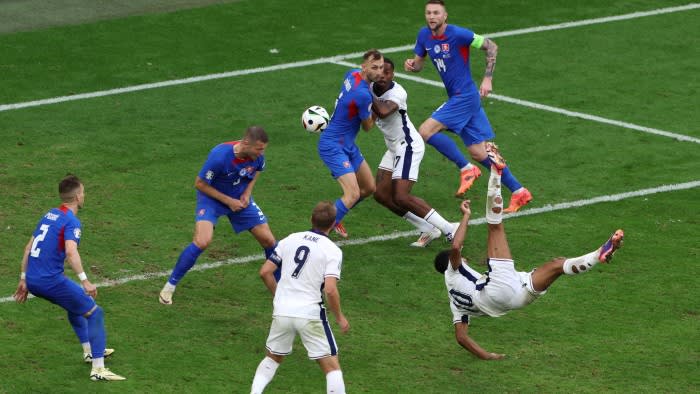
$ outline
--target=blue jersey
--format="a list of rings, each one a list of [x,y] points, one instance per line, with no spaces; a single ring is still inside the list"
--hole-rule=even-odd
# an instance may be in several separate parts
[[[219,191],[238,200],[249,184],[256,177],[256,172],[264,170],[265,164],[265,160],[263,155],[258,156],[255,160],[236,158],[234,152],[234,146],[240,143],[240,141],[224,142],[218,145],[211,150],[207,159],[198,175],[203,180]],[[205,195],[198,190],[196,193]]]
[[[58,275],[62,275],[64,271],[64,262],[66,258],[65,247],[65,241],[72,240],[79,244],[81,235],[81,224],[79,220],[67,206],[63,205],[58,208],[54,208],[44,215],[37,225],[33,234],[34,240],[28,258],[28,264],[26,274],[28,278],[39,279],[53,278]]]
[[[360,128],[362,120],[368,119],[371,115],[372,96],[369,85],[361,75],[359,69],[352,69],[345,74],[344,78],[334,111],[328,126],[321,134],[320,140],[319,144],[328,143],[336,145],[346,146],[353,145]]]
[[[427,27],[422,28],[418,34],[414,51],[417,56],[422,57],[429,56],[440,75],[449,97],[461,95],[473,96],[477,101],[480,97],[471,76],[469,60],[470,46],[474,38],[474,33],[468,29],[452,25],[447,25],[445,33],[439,36],[433,36],[431,30]]]

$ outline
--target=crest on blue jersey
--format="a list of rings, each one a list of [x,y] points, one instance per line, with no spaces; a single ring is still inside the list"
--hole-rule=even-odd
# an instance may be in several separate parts
[[[440,49],[440,45],[436,44],[433,49],[436,54],[440,52],[441,48]]]

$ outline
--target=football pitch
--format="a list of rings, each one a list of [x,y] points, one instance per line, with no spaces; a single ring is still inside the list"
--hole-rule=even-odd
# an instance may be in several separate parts
[[[158,293],[182,249],[191,241],[195,198],[193,180],[213,145],[239,138],[247,125],[261,124],[270,136],[265,167],[252,193],[278,239],[309,228],[310,211],[318,200],[335,200],[342,192],[316,154],[317,137],[300,127],[301,111],[314,104],[332,110],[344,72],[358,63],[364,50],[380,47],[397,65],[397,79],[408,91],[409,114],[416,127],[445,100],[445,91],[432,67],[407,76],[400,66],[412,53],[413,41],[423,23],[423,1],[356,1],[351,3],[267,0],[237,2],[0,35],[0,241],[0,393],[75,392],[87,388],[108,392],[248,392],[257,366],[263,356],[272,312],[271,297],[258,276],[263,251],[249,233],[234,235],[225,220],[220,222],[212,243],[178,287],[172,307],[158,304]],[[590,1],[578,3],[555,0],[531,2],[496,0],[487,3],[448,1],[449,21],[492,38],[500,46],[492,96],[482,102],[513,173],[534,194],[534,201],[504,222],[518,270],[529,270],[556,256],[578,256],[597,248],[617,227],[626,230],[625,244],[612,263],[575,277],[562,277],[533,305],[499,318],[474,318],[469,334],[487,350],[508,355],[503,361],[480,361],[456,344],[443,278],[432,268],[433,256],[448,245],[439,239],[423,250],[409,247],[418,235],[409,224],[369,198],[353,209],[344,222],[351,238],[340,242],[345,257],[340,288],[342,306],[352,328],[346,336],[335,330],[347,391],[374,393],[557,392],[697,392],[700,388],[699,260],[700,218],[700,4],[673,0]],[[12,302],[23,249],[41,214],[58,203],[55,184],[68,172],[81,176],[86,188],[81,255],[90,280],[100,285],[98,303],[104,308],[109,347],[117,349],[106,365],[129,380],[102,384],[88,381],[89,368],[63,311],[43,300],[31,299],[23,306]],[[458,220],[458,169],[428,145],[415,191],[450,221]],[[276,393],[324,392],[325,378],[298,341],[265,392]],[[480,177],[469,192],[474,218],[462,253],[480,270],[485,270],[486,230],[483,221],[487,176]],[[377,128],[358,136],[358,145],[374,170],[386,148]],[[481,81],[485,64],[483,52],[472,50],[473,79]]]

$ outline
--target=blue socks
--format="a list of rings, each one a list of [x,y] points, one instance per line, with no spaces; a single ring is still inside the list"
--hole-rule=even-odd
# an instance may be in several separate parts
[[[335,201],[336,213],[336,223],[340,223],[346,214],[349,212],[349,208],[347,208],[340,198]]]
[[[501,183],[503,184],[512,192],[519,190],[522,186],[515,177],[510,170],[507,165],[502,171],[501,179]],[[488,157],[480,162],[486,169],[490,171],[492,162]]]
[[[197,259],[203,250],[198,248],[194,243],[190,243],[183,251],[180,256],[172,272],[168,282],[173,285],[177,285],[177,284],[184,276],[194,265]]]
[[[89,342],[88,323],[87,319],[84,316],[75,314],[68,312],[68,319],[81,344]]]
[[[104,327],[104,314],[101,307],[98,305],[91,315],[85,319],[87,323],[89,341],[93,358],[100,358],[104,357],[104,351],[106,344],[106,333]]]
[[[456,164],[459,170],[468,165],[470,163],[461,152],[455,142],[446,135],[440,132],[439,132],[431,136],[426,142],[431,145],[443,155]]]

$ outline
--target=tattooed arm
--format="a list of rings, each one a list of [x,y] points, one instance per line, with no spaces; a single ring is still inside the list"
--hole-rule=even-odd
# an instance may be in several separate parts
[[[498,46],[491,40],[487,38],[484,38],[483,43],[480,49],[484,50],[486,53],[486,68],[483,81],[480,87],[480,93],[481,97],[487,97],[491,93],[492,89],[492,78],[496,63],[496,59],[498,50]]]

